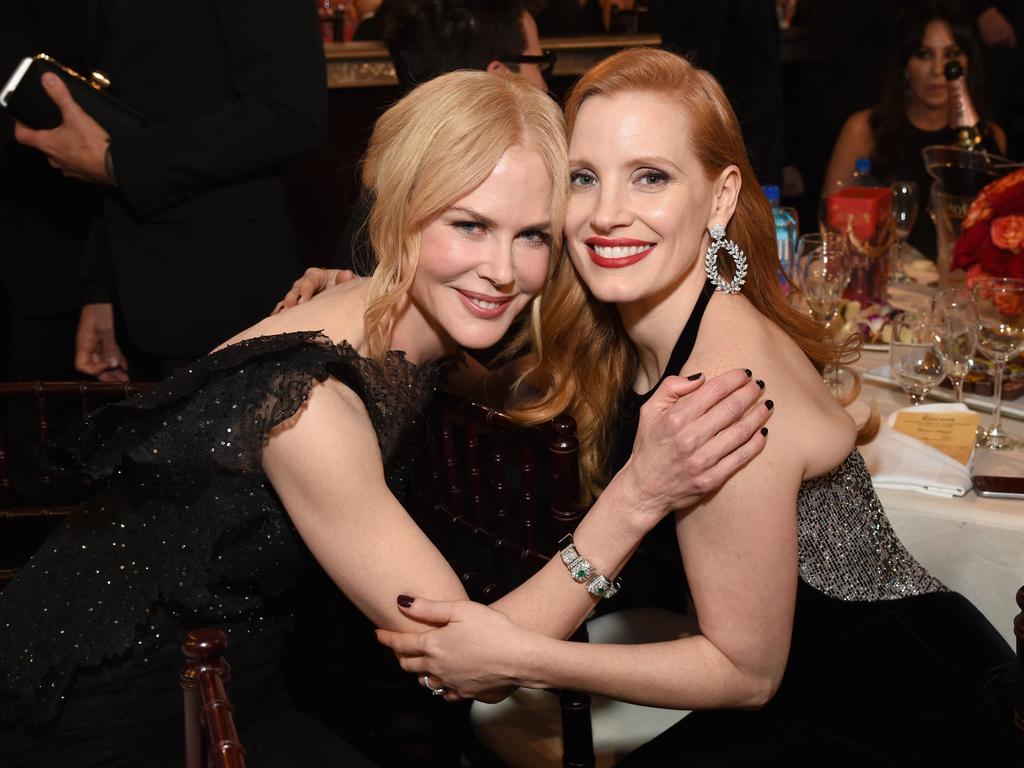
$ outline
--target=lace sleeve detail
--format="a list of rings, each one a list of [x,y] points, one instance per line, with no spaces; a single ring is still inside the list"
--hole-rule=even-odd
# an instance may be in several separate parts
[[[60,465],[83,472],[96,479],[111,476],[124,462],[163,467],[168,478],[186,476],[212,468],[243,473],[258,469],[261,451],[271,430],[301,408],[314,384],[328,377],[328,368],[338,364],[341,348],[316,331],[254,338],[231,345],[175,373],[152,390],[96,411],[88,417],[77,442],[67,453],[58,449],[54,455]]]

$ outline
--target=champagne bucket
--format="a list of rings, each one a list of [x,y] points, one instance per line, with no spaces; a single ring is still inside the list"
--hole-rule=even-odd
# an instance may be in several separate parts
[[[951,275],[952,252],[969,206],[979,191],[986,185],[1017,167],[1014,162],[1002,157],[977,150],[967,150],[952,146],[931,146],[923,149],[922,154],[926,169],[935,181],[930,194],[929,211],[936,228],[937,238],[937,263],[940,287],[948,287],[951,283],[963,281],[963,272]]]

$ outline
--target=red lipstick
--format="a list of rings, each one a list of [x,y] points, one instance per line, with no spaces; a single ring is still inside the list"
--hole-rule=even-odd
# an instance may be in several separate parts
[[[652,252],[657,244],[631,238],[615,238],[591,237],[584,241],[589,255],[593,263],[603,268],[623,268],[635,264],[643,259]]]

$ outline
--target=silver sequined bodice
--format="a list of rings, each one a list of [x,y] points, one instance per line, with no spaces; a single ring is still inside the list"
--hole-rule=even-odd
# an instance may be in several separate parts
[[[844,600],[881,600],[945,590],[944,586],[921,566],[898,539],[873,488],[865,462],[855,449],[840,465],[828,473],[802,483],[797,500],[799,560],[800,575],[809,585],[830,596]]]

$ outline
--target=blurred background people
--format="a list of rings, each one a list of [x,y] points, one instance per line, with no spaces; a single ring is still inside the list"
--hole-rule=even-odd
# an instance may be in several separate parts
[[[835,144],[824,182],[824,190],[832,189],[853,174],[855,161],[862,157],[870,158],[872,175],[886,183],[896,180],[909,180],[917,183],[921,209],[927,205],[932,181],[924,167],[921,150],[929,145],[954,144],[955,135],[950,126],[949,95],[943,68],[949,60],[958,60],[966,73],[973,101],[985,117],[985,99],[979,84],[983,83],[981,51],[974,33],[973,20],[963,5],[953,0],[927,0],[907,7],[901,18],[881,99],[874,107],[856,112],[847,120]],[[907,241],[929,258],[935,258],[935,229],[927,215],[919,215]],[[1007,139],[1001,127],[989,121],[987,125],[998,148],[1005,153]]]
[[[216,342],[268,313],[299,267],[278,166],[285,160],[320,145],[326,134],[326,91],[324,58],[313,4],[259,1],[244,4],[190,0],[159,6],[127,0],[91,0],[83,39],[87,71],[101,70],[111,78],[113,92],[147,117],[147,126],[133,135],[111,137],[72,101],[61,83],[44,87],[61,107],[64,123],[54,131],[17,130],[18,140],[43,152],[64,173],[103,186],[102,212],[92,227],[84,271],[89,292],[84,296],[77,341],[77,367],[83,372],[107,378],[159,379],[178,365],[206,353]]]

